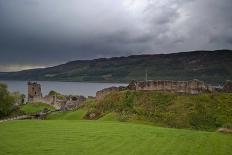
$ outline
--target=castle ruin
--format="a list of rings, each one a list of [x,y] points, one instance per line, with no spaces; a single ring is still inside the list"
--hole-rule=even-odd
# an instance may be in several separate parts
[[[56,103],[56,96],[50,96],[48,95],[43,97],[41,89],[41,85],[35,82],[28,82],[28,102],[30,103],[34,103],[39,102],[46,103],[50,105],[55,105]]]
[[[33,102],[37,99],[42,98],[41,85],[35,82],[28,82],[28,102]]]
[[[131,90],[138,90],[136,91],[145,90],[161,91],[168,92],[180,93],[189,94],[198,94],[206,92],[210,92],[212,91],[211,87],[210,87],[203,82],[199,80],[184,81],[180,81],[162,80],[157,80],[155,81],[133,81],[128,85],[128,89]]]
[[[56,108],[56,109],[65,110],[70,110],[78,108],[86,99],[84,96],[75,96],[71,95],[67,96],[64,95],[62,99],[58,97],[55,95],[47,95],[43,97],[41,89],[41,85],[35,82],[28,82],[28,103],[34,103],[39,102],[48,104]]]
[[[203,82],[198,80],[184,81],[180,81],[162,80],[151,80],[147,81],[131,81],[127,87],[114,87],[106,88],[97,92],[96,95],[96,99],[99,100],[103,98],[108,94],[114,91],[128,90],[141,91],[154,91],[169,92],[187,94],[193,94],[191,95],[198,94],[208,92],[212,92],[213,90],[213,88],[207,85]]]

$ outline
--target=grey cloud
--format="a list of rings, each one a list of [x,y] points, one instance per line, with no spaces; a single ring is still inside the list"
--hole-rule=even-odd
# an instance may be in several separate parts
[[[42,0],[0,0],[0,63],[1,69],[8,65],[33,66],[47,66],[62,63],[70,60],[83,59],[89,59],[101,57],[106,57],[148,53],[164,53],[194,50],[210,49],[232,48],[232,16],[231,12],[232,4],[231,0],[150,0],[82,0],[72,0],[68,1],[62,0],[50,0],[46,1]]]

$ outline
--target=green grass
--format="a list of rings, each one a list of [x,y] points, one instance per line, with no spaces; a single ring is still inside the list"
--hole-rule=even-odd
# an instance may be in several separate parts
[[[79,120],[83,118],[87,111],[82,109],[78,109],[80,110],[74,111],[60,112],[56,112],[49,114],[46,118],[46,119],[51,120]]]
[[[162,128],[146,125],[117,122],[84,121],[70,121],[66,120],[54,121],[50,120],[44,121],[35,120],[31,121],[15,121],[0,123],[0,137],[1,141],[0,146],[0,155],[39,155],[43,154],[50,155],[68,155],[87,154],[112,155],[116,154],[121,155],[136,154],[147,155],[151,154],[162,155],[228,155],[232,153],[232,135],[213,132],[205,132],[177,129]]]
[[[112,113],[109,113],[98,119],[98,120],[103,121],[119,121],[118,114],[114,112],[110,112]]]
[[[20,106],[20,111],[21,111],[26,114],[31,114],[42,111],[43,110],[46,108],[50,110],[55,110],[55,108],[47,104],[43,103],[28,103],[28,104]]]

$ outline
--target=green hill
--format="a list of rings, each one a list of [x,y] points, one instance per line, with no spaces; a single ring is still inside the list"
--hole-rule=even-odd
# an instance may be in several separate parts
[[[96,101],[92,99],[86,101],[83,107],[75,111],[59,112],[55,112],[48,115],[45,119],[54,120],[84,120],[86,119],[104,121],[113,121],[130,122],[142,124],[146,124],[165,127],[190,129],[211,131],[215,131],[219,128],[225,127],[232,128],[232,93],[210,93],[195,95],[183,95],[172,93],[168,93],[152,91],[121,91],[119,92],[113,92],[107,95],[104,99]]]
[[[132,154],[151,155],[155,154],[160,155],[186,155],[184,154],[193,155],[229,155],[232,151],[232,135],[223,134],[214,132],[203,132],[187,130],[162,128],[145,125],[137,124],[114,122],[86,121],[39,121],[33,120],[35,121],[15,121],[0,123],[0,137],[1,141],[0,146],[0,154],[3,155],[14,154],[21,155],[39,155],[44,154],[49,155],[54,154],[59,155],[70,154],[68,155],[81,154],[87,154],[102,155],[106,154],[115,155],[128,155]]]
[[[119,92],[113,92],[108,95],[103,99],[95,103],[95,105],[90,108],[88,113],[95,113],[100,116],[104,116],[103,120],[108,118],[114,120],[116,119],[120,121],[138,122],[147,123],[153,124],[166,127],[181,128],[187,128],[201,130],[207,130],[214,131],[218,128],[225,126],[232,126],[232,93],[219,93],[211,94],[189,95],[180,95],[172,93],[167,93],[151,91],[123,91]],[[114,113],[112,116],[112,112]]]
[[[118,121],[119,119],[119,117],[117,113],[113,112],[112,112],[110,113],[109,113],[98,119],[100,121]]]
[[[0,73],[0,79],[12,80],[49,80],[72,81],[84,81],[107,82],[128,82],[132,80],[144,80],[145,70],[147,70],[149,79],[172,80],[182,80],[199,79],[207,82],[213,84],[221,84],[225,82],[225,80],[232,80],[232,50],[219,50],[217,51],[199,51],[178,53],[168,54],[146,55],[137,55],[126,57],[105,58],[92,60],[81,60],[69,62],[68,63],[52,67],[39,69],[35,69],[17,72],[9,73]]]

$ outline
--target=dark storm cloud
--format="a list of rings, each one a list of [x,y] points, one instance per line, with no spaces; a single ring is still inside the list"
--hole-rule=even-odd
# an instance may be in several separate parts
[[[52,65],[62,63],[70,60],[117,56],[147,53],[164,53],[193,50],[209,49],[232,48],[232,16],[231,12],[232,4],[232,0],[132,0],[72,0],[68,1],[62,0],[0,0],[0,70],[17,70],[21,68],[28,68]]]

